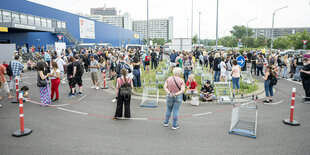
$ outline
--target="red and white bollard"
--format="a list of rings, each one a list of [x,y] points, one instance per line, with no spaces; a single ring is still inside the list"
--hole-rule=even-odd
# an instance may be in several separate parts
[[[291,106],[290,115],[290,119],[284,119],[283,122],[284,123],[288,125],[295,126],[299,126],[300,124],[299,122],[293,119],[294,115],[294,108],[295,98],[296,88],[293,88],[292,91]]]
[[[108,87],[106,85],[106,71],[104,71],[103,74],[103,87],[100,88],[102,89],[108,89]]]
[[[20,129],[16,131],[12,134],[12,136],[17,137],[25,136],[30,134],[32,131],[31,129],[25,128],[24,127],[24,121],[23,106],[23,93],[19,93],[19,97],[18,95],[19,100],[19,104],[20,118]]]
[[[18,78],[15,78],[16,92],[16,100],[11,102],[12,103],[19,103],[18,99],[19,93],[19,89]]]

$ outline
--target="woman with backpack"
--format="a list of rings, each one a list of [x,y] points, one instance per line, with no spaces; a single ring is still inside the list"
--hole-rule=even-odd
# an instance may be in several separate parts
[[[268,103],[274,101],[272,100],[273,94],[273,85],[277,84],[276,83],[276,79],[277,80],[275,71],[274,71],[272,66],[270,65],[268,65],[267,68],[265,75],[266,76],[263,76],[264,81],[265,79],[264,85],[266,97],[266,98],[267,99],[262,102]]]
[[[131,92],[131,90],[133,87],[132,79],[128,77],[127,78],[128,71],[126,68],[122,68],[121,70],[121,74],[122,76],[117,79],[116,88],[117,99],[117,103],[116,110],[114,118],[115,119],[121,118],[123,115],[123,104],[125,107],[125,112],[124,116],[125,118],[129,118],[131,117],[130,110]]]
[[[38,65],[38,70],[37,74],[38,78],[37,84],[39,88],[40,92],[41,105],[45,107],[46,106],[50,106],[51,102],[51,94],[50,87],[48,83],[47,79],[50,75],[50,73],[49,73],[46,75],[44,75],[44,63],[43,65],[42,63]]]

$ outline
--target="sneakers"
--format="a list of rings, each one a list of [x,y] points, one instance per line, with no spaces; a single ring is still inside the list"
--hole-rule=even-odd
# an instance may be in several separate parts
[[[310,104],[310,100],[306,100],[308,101],[304,101],[305,104]]]
[[[92,86],[91,89],[94,89],[95,87],[96,86]]]
[[[262,101],[265,103],[269,103],[270,102],[266,100]]]
[[[180,128],[179,124],[178,126],[174,127],[172,127],[172,130],[176,130]]]
[[[58,101],[60,99],[55,99],[53,100],[51,101],[53,102]]]
[[[117,102],[117,99],[113,99],[112,101],[113,103]]]
[[[69,93],[68,97],[74,97],[76,95],[73,93]]]
[[[75,95],[82,95],[82,92],[80,92]]]
[[[161,124],[165,127],[168,127],[170,125],[168,124],[163,123]]]
[[[100,90],[99,89],[98,85],[96,88],[95,86],[96,90]]]

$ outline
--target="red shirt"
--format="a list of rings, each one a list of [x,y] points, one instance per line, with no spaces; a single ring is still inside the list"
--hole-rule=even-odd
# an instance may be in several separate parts
[[[9,65],[10,64],[3,64],[3,65],[6,69]]]
[[[197,83],[198,82],[194,81],[190,83],[188,80],[186,83],[187,88],[190,84],[190,89],[196,89],[197,87]]]

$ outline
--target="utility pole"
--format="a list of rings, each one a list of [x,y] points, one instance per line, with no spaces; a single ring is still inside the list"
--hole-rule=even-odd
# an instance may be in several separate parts
[[[200,45],[200,25],[201,27],[200,23],[201,24],[200,18],[201,20],[200,16],[201,18],[201,12],[199,12],[199,38],[198,42]]]
[[[216,18],[216,46],[215,50],[217,51],[218,41],[218,10],[219,0],[217,0],[217,5]]]
[[[287,6],[283,7],[280,8],[275,10],[273,14],[272,20],[272,24],[271,37],[271,50],[273,50],[273,44],[274,36],[273,32],[274,26],[274,17],[276,12],[280,10],[289,7]]]
[[[149,0],[147,0],[147,51],[149,51]]]
[[[194,43],[192,42],[193,34],[193,0],[192,1],[192,8],[191,21],[191,43]],[[191,47],[191,49],[192,49],[192,48]]]

